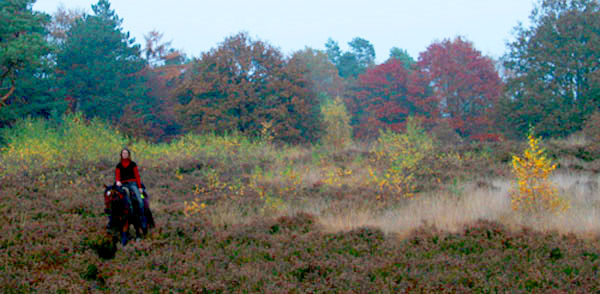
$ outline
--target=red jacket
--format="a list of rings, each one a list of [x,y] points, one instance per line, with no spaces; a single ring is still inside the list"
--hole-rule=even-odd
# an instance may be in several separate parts
[[[120,163],[116,165],[115,176],[116,181],[125,182],[136,182],[139,189],[141,189],[141,179],[139,173],[138,168],[136,163],[128,159],[122,159]]]

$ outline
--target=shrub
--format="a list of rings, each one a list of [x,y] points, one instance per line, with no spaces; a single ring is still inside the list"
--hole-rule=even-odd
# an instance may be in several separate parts
[[[428,156],[432,155],[434,150],[434,142],[431,136],[428,135],[415,118],[408,118],[406,130],[404,133],[398,133],[388,130],[380,131],[380,135],[375,146],[372,150],[375,156],[373,161],[383,166],[383,171],[382,175],[378,175],[372,168],[369,168],[370,177],[378,186],[381,191],[387,189],[407,197],[411,197],[416,189],[417,181],[416,174],[428,169],[423,160]]]
[[[517,156],[513,156],[512,167],[512,171],[516,178],[515,187],[511,190],[512,206],[514,210],[522,210],[532,212],[543,210],[549,210],[554,212],[568,210],[568,204],[558,196],[557,190],[548,179],[552,172],[556,169],[556,165],[552,163],[550,159],[546,157],[544,149],[539,146],[541,139],[533,137],[533,132],[531,129],[528,138],[528,148],[524,151],[523,158]]]
[[[600,138],[600,112],[596,112],[589,116],[589,117],[585,122],[582,130],[586,138],[594,141],[598,141]]]
[[[456,131],[455,129],[451,127],[448,121],[441,121],[433,127],[430,131],[434,138],[435,138],[440,142],[444,144],[456,145],[461,143],[463,141],[460,135]]]
[[[87,120],[80,114],[70,114],[62,117],[61,122],[54,124],[42,119],[33,119],[29,118],[19,121],[11,128],[5,128],[1,130],[0,137],[4,138],[7,145],[0,150],[0,170],[13,166],[23,167],[27,172],[38,171],[49,168],[58,168],[67,167],[79,162],[96,162],[113,157],[126,144],[126,138],[117,131],[98,119]]]
[[[325,127],[325,134],[322,140],[325,145],[333,147],[337,149],[341,149],[351,143],[351,135],[352,129],[350,125],[350,116],[343,101],[340,97],[336,97],[335,99],[327,102],[321,107],[321,111]]]

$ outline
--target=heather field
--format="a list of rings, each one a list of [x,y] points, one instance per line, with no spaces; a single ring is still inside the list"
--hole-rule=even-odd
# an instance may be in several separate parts
[[[561,203],[567,203],[569,207],[556,211],[543,210],[527,211],[513,209],[511,198],[517,184],[510,164],[527,146],[527,142],[465,143],[446,144],[413,124],[402,134],[383,133],[379,140],[368,143],[353,142],[337,147],[326,145],[291,146],[273,142],[267,137],[252,140],[238,135],[188,135],[160,145],[131,139],[100,122],[72,115],[52,123],[42,120],[24,120],[0,132],[0,293],[39,292],[66,293],[91,292],[217,293],[262,292],[268,293],[341,292],[371,293],[424,292],[474,292],[597,293],[600,289],[600,203],[598,177],[600,170],[600,146],[580,136],[540,143],[557,167],[548,177]],[[112,244],[104,234],[107,217],[103,212],[103,184],[111,184],[119,149],[128,145],[145,181],[157,226],[145,239],[133,241],[124,247]]]

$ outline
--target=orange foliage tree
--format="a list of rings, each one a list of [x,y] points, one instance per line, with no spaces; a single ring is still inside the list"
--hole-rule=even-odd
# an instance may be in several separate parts
[[[196,60],[180,81],[176,91],[179,103],[177,107],[179,121],[185,131],[222,133],[229,132],[239,132],[253,136],[260,136],[263,121],[272,122],[274,139],[289,142],[303,142],[316,140],[321,133],[320,114],[320,106],[311,85],[311,81],[305,78],[308,68],[300,63],[291,63],[285,59],[280,51],[264,42],[251,39],[245,32],[228,38],[216,48],[204,54]]]

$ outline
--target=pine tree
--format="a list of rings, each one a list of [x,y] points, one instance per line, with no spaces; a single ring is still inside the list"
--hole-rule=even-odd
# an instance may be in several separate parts
[[[59,85],[64,91],[64,95],[70,97],[75,101],[74,110],[82,112],[88,116],[99,116],[103,118],[115,119],[119,117],[124,107],[137,99],[144,100],[146,96],[141,79],[140,71],[145,67],[145,62],[141,56],[140,46],[121,28],[122,21],[111,8],[108,0],[99,0],[97,4],[92,5],[93,15],[85,15],[75,23],[67,33],[67,38],[61,47],[57,57],[57,66],[59,73]]]
[[[49,52],[49,47],[44,37],[45,33],[44,24],[48,22],[49,18],[47,15],[41,13],[33,12],[31,7],[35,0],[12,0],[10,1],[0,1],[0,109],[7,104],[19,86],[19,81],[23,76],[24,71],[28,68],[33,68],[38,66],[42,66],[44,56]]]

